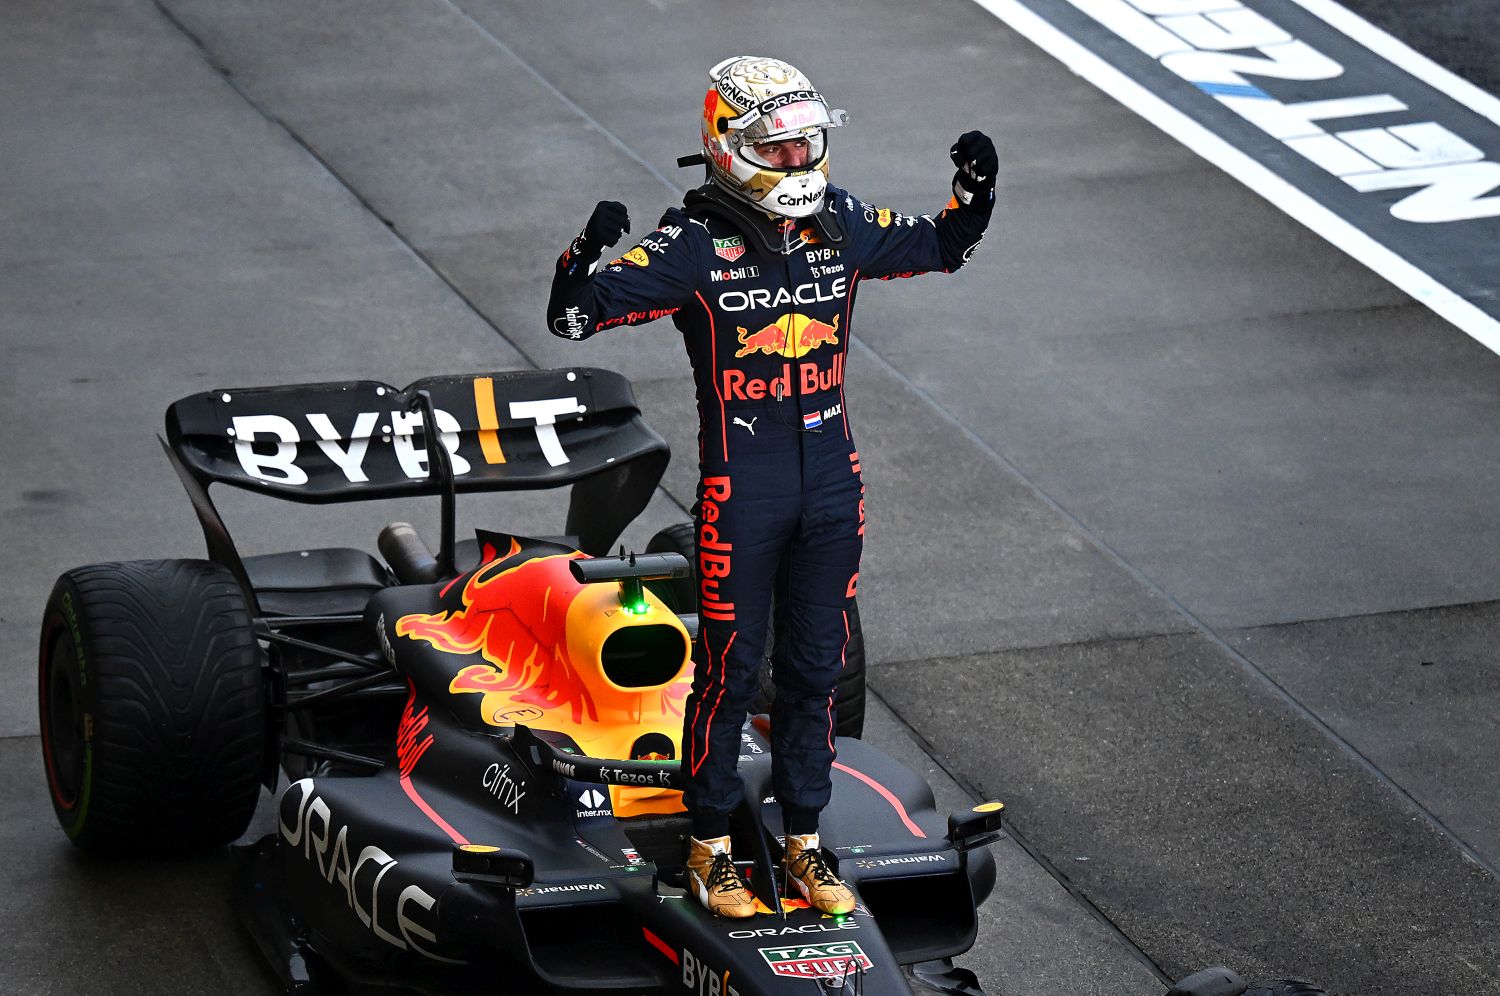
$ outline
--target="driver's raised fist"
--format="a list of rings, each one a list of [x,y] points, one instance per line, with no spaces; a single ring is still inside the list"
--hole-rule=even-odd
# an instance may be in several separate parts
[[[998,167],[998,156],[993,141],[981,131],[971,131],[962,135],[950,150],[950,156],[957,168],[954,180],[954,195],[962,205],[987,205],[992,201]]]
[[[582,233],[584,240],[597,247],[610,247],[615,245],[630,228],[627,207],[621,202],[605,200],[598,202]]]

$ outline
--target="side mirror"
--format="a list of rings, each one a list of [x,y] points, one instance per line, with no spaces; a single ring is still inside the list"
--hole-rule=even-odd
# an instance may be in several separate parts
[[[965,810],[956,810],[948,817],[948,841],[960,851],[967,851],[988,844],[1000,838],[1002,827],[1003,803],[996,801],[988,801]]]
[[[530,856],[519,850],[488,845],[466,844],[456,846],[452,853],[452,874],[457,881],[470,884],[492,886],[510,889],[530,887],[534,879],[534,864]]]

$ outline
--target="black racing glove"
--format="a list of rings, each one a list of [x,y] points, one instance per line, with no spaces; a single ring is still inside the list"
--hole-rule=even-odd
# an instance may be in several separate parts
[[[962,206],[988,208],[993,200],[998,163],[998,157],[993,141],[980,131],[969,131],[962,135],[950,150],[950,156],[958,168],[953,181],[954,196]]]
[[[582,231],[559,259],[559,270],[569,276],[587,273],[588,268],[601,257],[605,248],[614,246],[630,228],[627,207],[618,201],[599,201]]]
[[[625,204],[615,201],[599,201],[595,208],[581,235],[583,239],[598,248],[598,254],[602,254],[603,247],[613,247],[630,228],[628,213]]]

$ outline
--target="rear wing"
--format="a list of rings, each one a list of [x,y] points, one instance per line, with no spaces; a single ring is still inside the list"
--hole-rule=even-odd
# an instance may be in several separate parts
[[[573,487],[565,531],[578,537],[584,553],[603,554],[647,504],[670,459],[666,442],[642,420],[630,383],[618,373],[588,368],[448,375],[421,379],[401,390],[376,380],[216,390],[177,400],[166,412],[166,448],[197,510],[212,557],[241,573],[231,540],[207,493],[211,484],[225,484],[291,501],[317,504],[420,495]],[[446,460],[433,459],[438,473],[429,472],[428,439],[418,397],[426,391]]]

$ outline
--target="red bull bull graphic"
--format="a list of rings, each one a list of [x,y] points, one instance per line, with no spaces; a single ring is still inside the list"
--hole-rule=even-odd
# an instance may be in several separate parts
[[[463,668],[454,679],[453,692],[476,691],[502,693],[507,703],[549,710],[566,706],[574,723],[598,717],[587,686],[567,656],[565,624],[568,607],[579,589],[568,570],[568,562],[582,555],[540,557],[502,570],[503,561],[481,568],[468,578],[461,595],[462,607],[454,611],[403,616],[395,624],[396,635],[426,642],[438,650],[453,654],[479,654],[495,668],[476,665]],[[492,683],[481,680],[476,672],[494,672]],[[538,600],[530,593],[545,590],[548,597]],[[492,709],[484,715],[491,722]]]
[[[837,336],[839,316],[835,314],[831,325],[811,318],[807,319],[797,338],[797,343],[799,351],[796,355],[800,355],[805,351],[816,348],[825,343],[832,344],[839,344]]]
[[[839,316],[835,314],[831,324],[795,312],[782,315],[777,321],[753,332],[743,327],[736,327],[741,347],[735,354],[736,358],[742,358],[757,352],[767,355],[779,355],[789,358],[796,358],[826,343],[837,346]]]
[[[510,559],[491,562],[452,583],[456,595],[442,593],[449,610],[400,616],[393,627],[396,636],[425,643],[443,654],[457,655],[450,664],[424,655],[412,662],[417,676],[428,673],[439,682],[424,686],[476,704],[481,722],[497,728],[519,724],[569,735],[582,752],[592,757],[670,759],[677,755],[685,702],[691,683],[690,641],[679,620],[659,603],[645,617],[621,612],[617,586],[579,583],[568,568],[582,553],[540,555],[517,563],[518,546],[513,540]],[[681,661],[677,671],[654,684],[620,685],[612,681],[605,667],[602,648],[618,631],[635,627],[674,628],[681,631]],[[610,793],[615,813],[623,815],[681,812],[680,792],[658,788],[612,786]],[[429,746],[426,705],[412,702],[397,744],[404,774]]]
[[[631,760],[644,760],[659,761],[675,759],[675,747],[670,738],[658,733],[644,733],[632,744],[630,755]]]
[[[743,347],[736,352],[736,358],[742,358],[758,351],[766,355],[780,354],[786,346],[787,338],[784,328],[779,323],[774,323],[752,333],[743,327],[738,327],[738,337]]]
[[[779,374],[769,379],[748,376],[743,370],[727,369],[721,372],[721,395],[726,400],[762,400],[766,398],[778,399],[794,395],[798,387],[804,396],[841,387],[844,381],[844,352],[836,352],[827,368],[821,368],[817,362],[806,361],[796,365],[795,375],[801,383],[793,387],[794,368],[792,363],[784,363]]]

